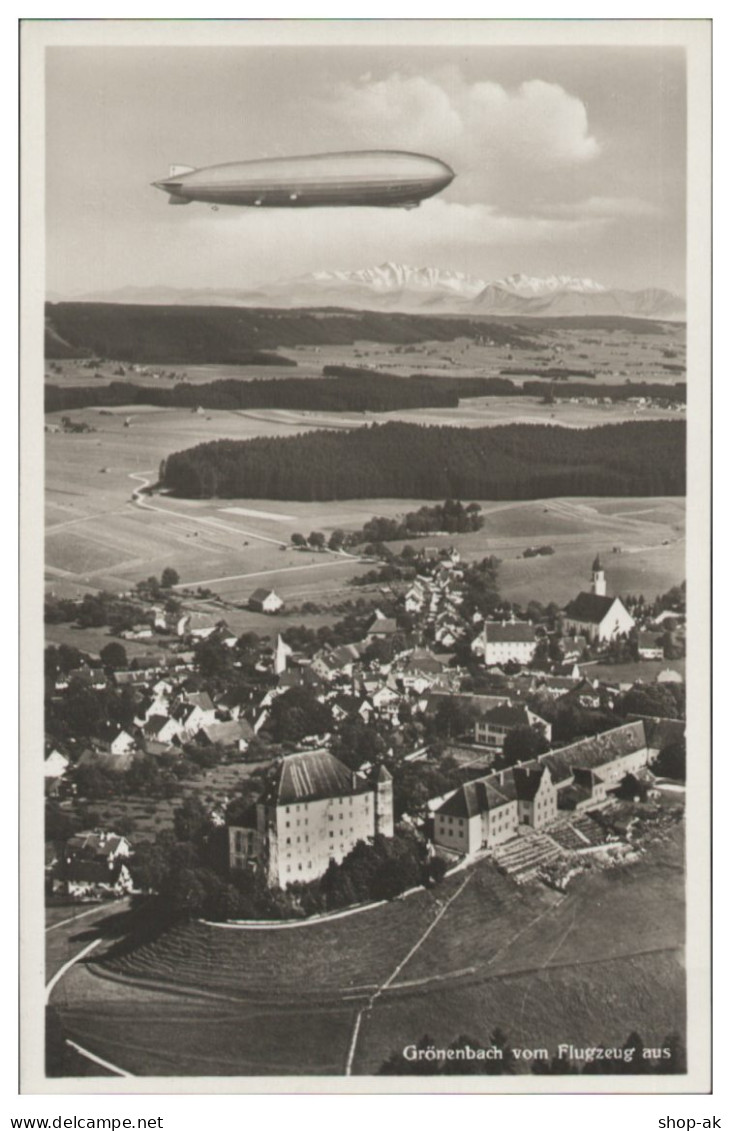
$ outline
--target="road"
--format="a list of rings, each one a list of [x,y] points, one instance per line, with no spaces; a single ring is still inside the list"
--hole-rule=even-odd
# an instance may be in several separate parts
[[[171,515],[205,526],[223,530],[237,535],[280,546],[290,546],[287,542],[245,530],[240,527],[214,520],[200,517],[189,512],[180,512],[168,507],[156,506],[143,497],[143,493],[150,486],[151,480],[146,476],[153,475],[152,471],[141,473],[130,473],[130,478],[140,482],[140,486],[133,491],[132,499],[134,503],[142,509],[170,516]]]
[[[50,922],[46,928],[46,980],[48,984],[68,962],[78,957],[94,938],[103,939],[98,929],[109,918],[129,909],[131,902],[127,899],[117,901],[96,905],[91,908],[82,904],[62,909],[66,914],[62,919]]]

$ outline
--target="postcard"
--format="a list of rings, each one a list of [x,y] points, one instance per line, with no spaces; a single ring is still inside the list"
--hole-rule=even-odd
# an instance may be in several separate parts
[[[22,1088],[25,1093],[265,1092],[706,1093],[710,1083],[710,20],[24,20],[22,28],[22,970]]]

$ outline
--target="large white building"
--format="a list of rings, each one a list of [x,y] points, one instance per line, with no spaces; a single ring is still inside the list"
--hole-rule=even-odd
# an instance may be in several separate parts
[[[591,592],[582,591],[566,606],[564,614],[564,633],[568,635],[582,634],[589,640],[608,641],[628,633],[634,628],[635,621],[619,598],[607,596],[605,573],[598,554],[592,566]]]
[[[594,807],[606,799],[607,790],[619,785],[626,773],[636,774],[650,762],[652,748],[648,739],[648,726],[656,727],[656,720],[636,720],[538,757],[533,760],[464,784],[436,809],[434,839],[436,846],[466,856],[494,847],[516,836],[521,825],[539,829],[552,823],[563,814]]]
[[[485,622],[479,635],[472,641],[471,648],[474,654],[483,656],[486,665],[491,666],[514,662],[524,665],[529,664],[533,658],[536,646],[536,631],[534,625],[524,622]]]
[[[269,787],[255,808],[249,827],[229,827],[229,863],[232,870],[259,867],[265,871],[270,885],[283,888],[292,883],[313,881],[325,873],[331,860],[340,863],[359,841],[367,842],[376,835],[393,836],[393,789],[391,775],[382,766],[372,782],[364,781],[325,749],[288,754],[280,761]]]

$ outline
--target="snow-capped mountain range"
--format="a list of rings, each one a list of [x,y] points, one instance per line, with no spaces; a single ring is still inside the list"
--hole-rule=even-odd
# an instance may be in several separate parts
[[[658,288],[633,291],[607,287],[593,279],[562,275],[542,277],[514,274],[493,281],[435,267],[419,267],[389,262],[357,270],[323,271],[264,285],[254,290],[222,289],[179,290],[169,287],[123,288],[119,291],[80,296],[77,300],[153,304],[256,306],[286,308],[323,306],[436,314],[535,316],[619,315],[678,320],[685,318],[685,302],[680,296]]]

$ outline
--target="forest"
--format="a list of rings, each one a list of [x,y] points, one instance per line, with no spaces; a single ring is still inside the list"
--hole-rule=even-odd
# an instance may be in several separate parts
[[[545,396],[547,386],[537,381],[526,381],[522,386],[502,377],[446,378],[420,374],[402,378],[389,373],[343,366],[324,366],[323,377],[242,380],[230,378],[197,384],[180,382],[170,388],[135,384],[119,381],[88,386],[62,386],[48,384],[45,389],[45,412],[77,410],[90,406],[109,407],[146,404],[166,408],[221,410],[277,409],[337,412],[383,412],[426,407],[456,407],[461,399],[489,396]],[[557,397],[577,396],[604,397],[619,400],[639,397],[676,402],[686,402],[685,383],[667,384],[632,383],[621,385],[592,385],[572,383],[552,392]]]
[[[682,496],[685,491],[685,425],[683,421],[635,421],[584,429],[519,424],[475,429],[390,422],[341,432],[325,430],[278,438],[260,437],[246,441],[218,440],[170,455],[160,466],[160,486],[184,497],[261,498],[307,501],[373,497],[422,498],[532,499],[556,496]]]
[[[234,411],[259,408],[337,412],[381,412],[424,407],[456,407],[461,398],[495,395],[519,395],[522,389],[501,378],[461,378],[449,379],[419,375],[403,378],[386,373],[345,368],[339,375],[308,378],[257,379],[253,380],[225,379],[199,384],[183,382],[169,388],[114,382],[104,385],[63,387],[47,384],[45,391],[45,412],[76,410],[90,406],[153,405],[166,408],[213,409]]]

